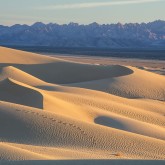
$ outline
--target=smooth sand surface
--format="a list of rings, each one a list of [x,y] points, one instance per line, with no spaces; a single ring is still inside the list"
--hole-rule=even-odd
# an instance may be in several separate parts
[[[0,164],[57,164],[61,165],[70,164],[106,164],[124,164],[138,164],[164,164],[165,154],[165,76],[138,68],[132,65],[122,65],[115,63],[108,65],[94,64],[91,57],[87,64],[82,61],[76,61],[72,62],[71,59],[63,59],[46,56],[0,47],[0,160]]]

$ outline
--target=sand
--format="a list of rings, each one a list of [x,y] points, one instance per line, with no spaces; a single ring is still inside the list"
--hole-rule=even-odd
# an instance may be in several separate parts
[[[163,75],[153,72],[144,69],[145,65],[136,67],[130,61],[129,65],[123,65],[117,63],[103,65],[101,59],[95,63],[92,58],[88,59],[88,65],[84,60],[74,61],[68,58],[64,59],[56,57],[52,57],[0,47],[0,164],[58,164],[62,165],[69,164],[129,164],[165,164],[165,127],[165,78]],[[161,68],[160,63],[156,66]]]

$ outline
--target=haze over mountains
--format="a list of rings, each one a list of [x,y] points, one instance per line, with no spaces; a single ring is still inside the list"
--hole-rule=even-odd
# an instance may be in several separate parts
[[[76,23],[73,23],[61,25],[50,23],[51,24],[46,24],[38,22],[30,26],[26,25],[21,25],[17,24],[10,27],[1,25],[0,28],[0,45],[11,45],[34,46],[43,46],[66,47],[86,47],[109,48],[135,48],[150,47],[163,48],[165,45],[165,21],[158,20],[153,22],[147,23],[136,24],[130,23],[124,25],[119,23],[117,24],[105,24],[101,25],[94,23],[87,25],[80,25]]]

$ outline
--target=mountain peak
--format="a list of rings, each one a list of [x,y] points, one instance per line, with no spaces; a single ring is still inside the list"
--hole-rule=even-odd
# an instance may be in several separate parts
[[[77,23],[71,22],[67,25],[72,26],[79,26],[79,24]]]
[[[41,27],[47,26],[43,23],[41,22],[37,22],[33,24],[32,27],[39,28],[43,28]]]
[[[96,22],[92,22],[94,23],[89,24],[89,26],[98,26],[100,25]]]

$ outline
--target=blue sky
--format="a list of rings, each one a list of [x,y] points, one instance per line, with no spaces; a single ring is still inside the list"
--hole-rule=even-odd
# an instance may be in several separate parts
[[[119,22],[123,23],[130,22],[134,23],[137,22],[148,22],[159,19],[165,20],[165,0],[0,0],[0,25],[12,25],[17,23],[22,24],[32,24],[39,21],[46,23],[52,22],[62,24],[72,22],[76,22],[82,24],[88,24],[92,22],[97,22],[102,24],[115,23]]]

